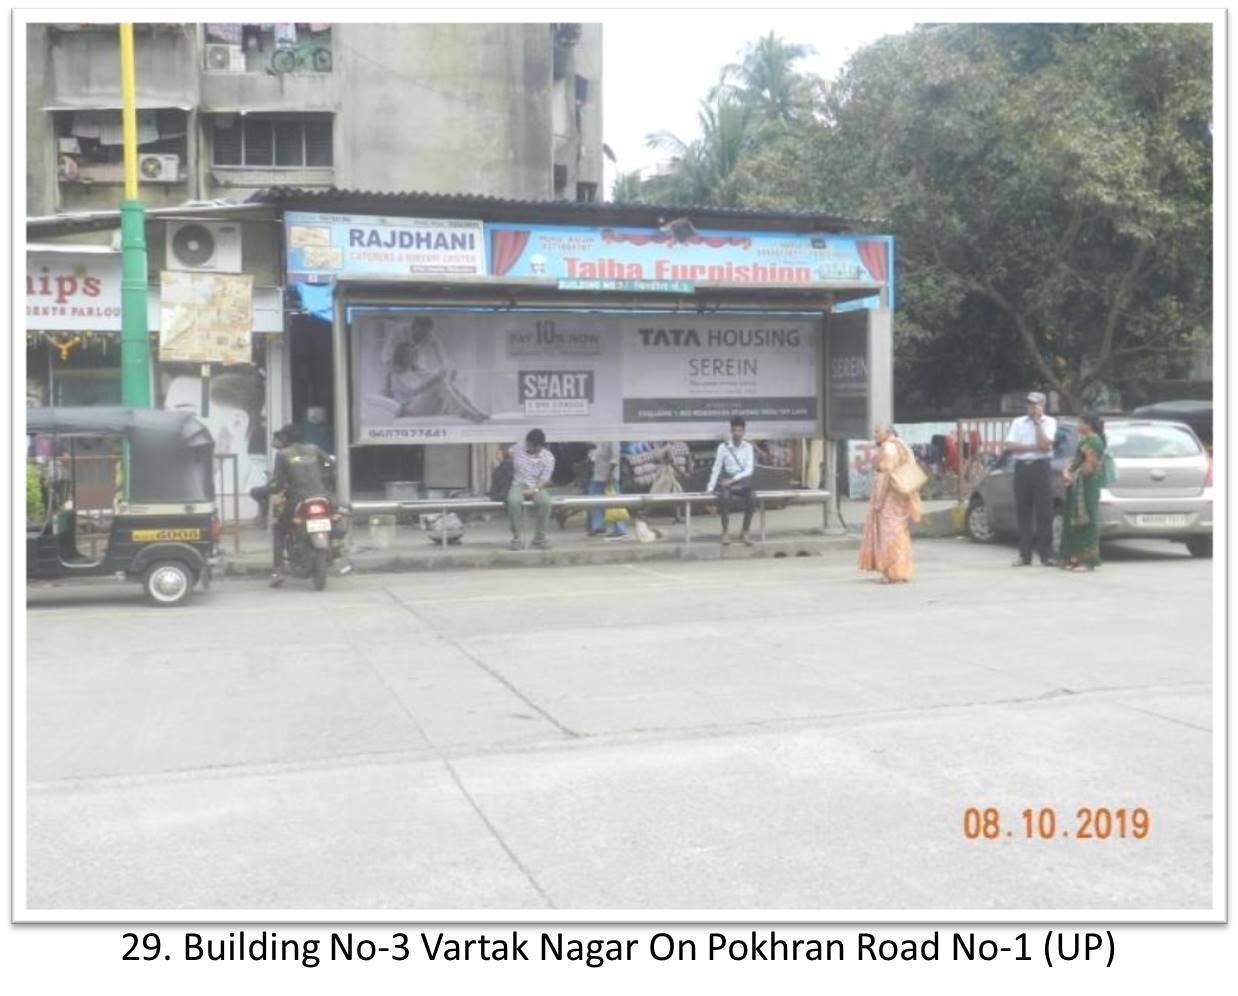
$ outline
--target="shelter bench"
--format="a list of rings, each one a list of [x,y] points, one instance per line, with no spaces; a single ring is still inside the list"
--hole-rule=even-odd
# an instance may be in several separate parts
[[[706,492],[678,492],[674,493],[603,495],[561,495],[552,497],[552,509],[585,509],[622,507],[629,509],[649,509],[682,506],[685,529],[685,546],[692,543],[692,507],[718,503],[718,495]],[[440,542],[444,548],[448,545],[446,512],[505,512],[505,503],[485,498],[448,498],[444,499],[386,500],[357,500],[352,503],[353,514],[441,513],[439,521]],[[759,513],[759,539],[763,544],[766,540],[766,512],[768,502],[821,503],[823,511],[823,528],[828,527],[828,508],[832,493],[821,489],[782,489],[754,491]],[[525,502],[525,508],[532,508],[532,502]]]

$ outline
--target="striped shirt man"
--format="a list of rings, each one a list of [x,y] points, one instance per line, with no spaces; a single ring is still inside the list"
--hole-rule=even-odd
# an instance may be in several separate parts
[[[523,490],[549,486],[555,467],[555,458],[548,448],[542,446],[536,454],[529,451],[527,443],[521,443],[512,448],[513,474],[513,484]]]

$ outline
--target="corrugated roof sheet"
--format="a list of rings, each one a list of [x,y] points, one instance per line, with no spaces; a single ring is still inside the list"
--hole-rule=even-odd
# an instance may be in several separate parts
[[[710,221],[749,228],[762,227],[788,231],[889,232],[889,220],[873,218],[851,218],[826,210],[774,210],[709,206],[553,200],[524,200],[474,194],[439,194],[428,192],[386,192],[332,188],[321,189],[275,186],[258,191],[249,197],[247,202],[320,212],[391,214],[444,214],[484,216],[485,220],[556,221],[583,223],[627,224],[636,227],[654,227],[674,218],[690,217],[698,227],[706,227]]]

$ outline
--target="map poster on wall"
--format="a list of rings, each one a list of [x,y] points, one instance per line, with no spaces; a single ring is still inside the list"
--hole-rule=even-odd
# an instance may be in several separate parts
[[[229,365],[249,363],[252,359],[253,300],[253,277],[249,274],[220,274],[200,272],[163,271],[161,275],[160,297],[161,323],[159,342],[161,362],[219,363]]]

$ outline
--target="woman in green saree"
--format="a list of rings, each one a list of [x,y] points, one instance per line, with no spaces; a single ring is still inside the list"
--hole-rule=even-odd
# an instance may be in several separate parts
[[[1075,456],[1068,468],[1063,471],[1063,478],[1067,484],[1061,545],[1059,556],[1061,567],[1067,570],[1092,570],[1101,564],[1099,547],[1100,533],[1100,516],[1099,499],[1102,482],[1106,442],[1102,419],[1095,415],[1085,415],[1079,422],[1079,442]]]

